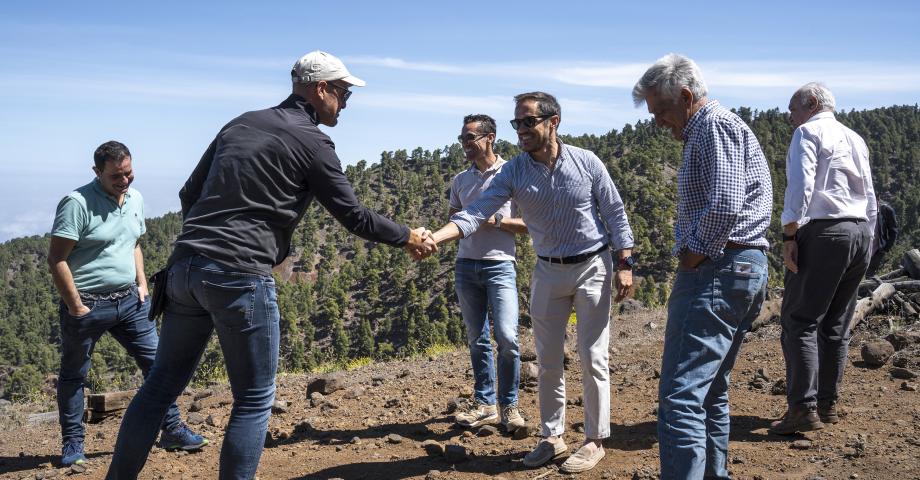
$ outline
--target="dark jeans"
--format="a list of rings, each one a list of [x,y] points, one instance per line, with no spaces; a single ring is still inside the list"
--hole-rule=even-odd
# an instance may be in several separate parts
[[[84,440],[85,430],[82,421],[84,409],[84,388],[86,376],[91,366],[91,358],[95,345],[104,333],[108,332],[123,346],[136,362],[146,378],[153,364],[158,342],[158,337],[155,322],[148,320],[149,302],[140,303],[136,288],[131,294],[116,300],[101,300],[85,303],[91,312],[79,317],[71,316],[62,301],[59,310],[61,338],[61,364],[57,388],[57,398],[63,443],[73,440]],[[162,428],[171,428],[180,422],[177,405],[173,403],[157,418],[162,420]]]
[[[707,259],[694,270],[678,272],[668,303],[668,313],[659,390],[658,434],[662,479],[729,478],[726,465],[730,426],[728,397],[729,377],[746,333],[759,313],[766,294],[768,275],[766,255],[759,249],[726,249],[723,257],[717,260]]]
[[[262,451],[274,396],[279,346],[279,315],[275,282],[271,277],[241,272],[198,255],[179,260],[168,270],[167,297],[159,349],[150,374],[127,410],[120,428],[114,455],[107,478],[136,478],[143,467],[156,435],[156,421],[183,390],[190,380],[212,332],[216,330],[225,361],[234,401],[221,450],[219,475],[220,479],[252,479],[255,475]]]
[[[814,220],[800,229],[797,236],[799,273],[786,272],[781,318],[781,342],[786,363],[787,401],[790,407],[801,405],[815,406],[818,400],[833,401],[837,399],[847,357],[850,335],[849,326],[855,306],[858,286],[868,266],[871,235],[867,222],[850,220]]]

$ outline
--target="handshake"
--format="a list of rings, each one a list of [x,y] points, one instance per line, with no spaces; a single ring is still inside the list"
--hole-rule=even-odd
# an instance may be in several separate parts
[[[410,230],[410,236],[408,241],[404,246],[414,260],[419,261],[424,259],[438,251],[437,243],[434,239],[433,232],[424,227],[420,227],[415,229]]]

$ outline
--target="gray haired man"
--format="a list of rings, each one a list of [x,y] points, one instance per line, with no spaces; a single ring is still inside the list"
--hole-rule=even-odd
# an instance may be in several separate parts
[[[797,90],[789,102],[790,118],[795,130],[788,152],[786,166],[787,183],[782,217],[784,262],[787,267],[781,317],[782,332],[781,341],[786,364],[787,396],[788,409],[782,419],[772,424],[770,431],[778,435],[821,429],[827,423],[838,423],[836,405],[847,356],[850,335],[849,326],[855,308],[857,288],[868,267],[870,246],[877,216],[877,206],[871,175],[867,146],[861,137],[838,121],[834,115],[835,101],[833,95],[823,84],[809,83]]]
[[[707,89],[699,68],[691,59],[671,53],[654,63],[635,85],[632,96],[637,106],[646,103],[658,126],[668,128],[676,139],[684,143],[682,161],[677,178],[678,200],[674,254],[679,257],[679,267],[668,304],[668,315],[659,389],[659,409],[658,430],[662,479],[730,478],[726,466],[729,430],[728,386],[730,374],[745,334],[760,311],[767,287],[766,232],[770,222],[772,202],[772,184],[766,160],[752,131],[738,116],[707,97]]]

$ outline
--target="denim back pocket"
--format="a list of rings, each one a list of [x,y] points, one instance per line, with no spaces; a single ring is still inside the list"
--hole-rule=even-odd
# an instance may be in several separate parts
[[[742,257],[737,256],[735,260],[717,269],[715,277],[714,308],[729,314],[739,325],[750,310],[758,294],[763,287],[766,274],[764,266],[746,260]]]
[[[251,325],[255,301],[255,295],[256,285],[249,280],[240,280],[225,284],[217,284],[202,280],[203,302],[205,307],[212,316],[216,324],[231,328],[244,328]]]

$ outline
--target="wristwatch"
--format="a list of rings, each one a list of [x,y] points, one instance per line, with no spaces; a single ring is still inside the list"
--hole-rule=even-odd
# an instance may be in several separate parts
[[[494,214],[495,222],[494,227],[497,228],[501,228],[501,223],[503,219],[503,214],[499,213]]]
[[[624,258],[620,258],[617,266],[617,270],[632,270],[634,266],[635,266],[637,262],[635,258],[631,255]]]

